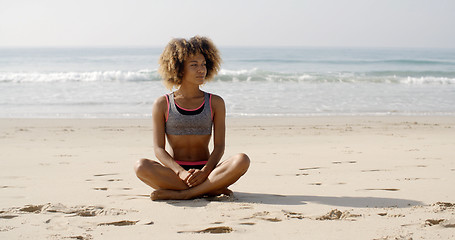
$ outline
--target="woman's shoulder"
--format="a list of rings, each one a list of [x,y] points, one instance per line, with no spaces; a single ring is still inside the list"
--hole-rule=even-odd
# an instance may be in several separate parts
[[[167,103],[169,101],[168,98],[168,94],[164,94],[166,95],[163,95],[159,97],[155,100],[155,103],[161,104],[163,103]]]
[[[154,108],[157,109],[163,109],[167,108],[168,102],[168,100],[167,95],[163,95],[159,97],[155,100],[154,104]]]
[[[219,101],[217,102],[222,101],[224,102],[223,98],[220,96],[215,94],[209,93],[208,93],[211,98],[212,102],[215,101]]]
[[[225,107],[225,103],[222,97],[218,95],[214,94],[210,94],[211,98],[211,106],[216,112],[216,109],[224,109]]]

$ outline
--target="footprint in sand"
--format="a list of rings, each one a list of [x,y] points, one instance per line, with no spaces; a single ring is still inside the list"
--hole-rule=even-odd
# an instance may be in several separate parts
[[[308,167],[306,168],[301,168],[298,170],[302,171],[317,170],[321,168],[322,167]],[[306,176],[310,174],[306,172],[302,173],[298,173],[294,175],[296,176]]]
[[[332,164],[339,164],[346,163],[353,164],[358,162],[353,160],[352,160],[350,161],[344,161],[346,162],[338,161],[333,161]]]
[[[398,191],[401,189],[391,188],[370,188],[368,189],[364,189],[362,190],[373,191]]]
[[[127,226],[134,225],[138,222],[140,221],[131,221],[127,220],[123,220],[121,221],[110,222],[104,223],[100,223],[96,225],[99,226]]]
[[[43,208],[46,205],[27,205],[24,207],[19,209],[19,211],[33,213],[37,213],[41,212]]]
[[[315,182],[317,183],[309,183],[309,185],[314,185],[319,186],[323,184],[319,182]]]
[[[110,179],[106,181],[111,182],[123,181],[123,179]]]
[[[1,211],[6,215],[12,215],[16,213],[33,213],[38,214],[38,213],[42,214],[51,213],[61,213],[75,216],[88,217],[92,217],[101,215],[105,216],[106,215],[114,215],[112,216],[124,215],[128,212],[127,210],[106,208],[99,206],[83,206],[67,207],[62,204],[53,204],[47,203],[49,204],[37,205],[27,205],[23,207],[15,207]]]
[[[441,202],[437,202],[437,203],[433,205],[435,205],[447,208],[453,208],[455,207],[455,203]]]
[[[79,235],[75,236],[63,237],[66,238],[80,240],[88,240],[93,239],[92,235],[88,234],[83,234],[85,235]],[[60,236],[55,236],[58,237]]]
[[[436,203],[431,206],[433,206],[436,208],[432,211],[438,212],[447,211],[455,211],[455,203],[443,202],[436,202]]]
[[[239,225],[244,225],[251,226],[257,224],[253,222],[241,222],[243,223],[239,223]]]
[[[225,226],[221,226],[219,227],[212,227],[201,230],[193,231],[179,231],[176,233],[209,233],[214,234],[229,233],[233,231],[234,230],[230,227]]]
[[[353,218],[361,217],[363,215],[359,214],[352,214],[348,211],[341,212],[341,211],[337,209],[334,209],[332,210],[326,214],[315,218],[317,220],[347,220],[356,221]]]
[[[258,219],[267,221],[272,222],[278,222],[282,221],[280,218],[276,217],[268,217],[270,214],[270,212],[266,211],[261,211],[263,212],[258,212],[254,213],[251,217],[244,218],[244,220],[253,219]]]
[[[146,225],[153,225],[154,223],[154,221],[150,221],[150,222],[143,224]]]
[[[454,220],[440,219],[427,219],[425,222],[424,226],[430,226],[439,225],[446,228],[455,228],[455,222]]]
[[[316,220],[337,220],[342,218],[343,212],[340,211],[336,209],[335,209],[333,210],[332,210],[328,213],[319,217],[316,218]]]
[[[0,219],[12,219],[18,217],[18,215],[0,215]]]
[[[310,167],[306,168],[300,168],[299,170],[305,171],[308,170],[316,170],[321,168],[319,167]]]
[[[387,171],[391,171],[387,169],[369,169],[367,170],[363,170],[360,172],[378,172],[385,171],[383,172]]]
[[[310,174],[307,173],[298,173],[300,174],[295,174],[295,176],[306,176]],[[278,176],[282,176],[280,175],[275,175]]]
[[[105,173],[101,174],[96,174],[92,176],[97,177],[112,176],[119,175],[119,173]]]
[[[301,219],[305,218],[302,213],[295,212],[283,210],[282,211],[287,218],[290,219],[290,218]]]

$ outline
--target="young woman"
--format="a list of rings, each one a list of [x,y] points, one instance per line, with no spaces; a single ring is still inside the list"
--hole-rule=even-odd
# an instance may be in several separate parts
[[[160,57],[159,64],[159,72],[164,80],[164,84],[171,90],[176,87],[176,91],[160,97],[155,101],[152,112],[154,129],[153,134],[155,156],[160,162],[147,159],[140,159],[135,166],[135,172],[139,179],[156,190],[151,195],[151,200],[180,199],[190,199],[205,195],[233,194],[228,187],[239,179],[248,169],[250,161],[246,154],[238,154],[220,163],[225,149],[225,104],[222,98],[216,95],[207,93],[200,90],[200,86],[213,78],[220,68],[221,59],[218,50],[208,38],[196,36],[188,40],[184,39],[174,39],[169,42]],[[209,144],[213,130],[213,151],[209,152]],[[166,137],[170,147],[170,151],[166,151]]]

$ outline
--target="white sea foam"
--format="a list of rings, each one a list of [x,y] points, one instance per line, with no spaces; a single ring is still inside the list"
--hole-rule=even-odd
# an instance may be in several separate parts
[[[246,69],[234,70],[222,69],[219,71],[219,75],[230,76],[247,75],[251,75],[255,74],[258,70],[257,68],[254,68],[250,69]]]
[[[318,83],[373,83],[396,84],[455,84],[455,77],[425,76],[406,76],[388,75],[372,73],[329,72],[327,73],[286,73],[265,71],[254,68],[250,69],[235,70],[221,69],[215,80],[219,81],[234,82],[248,82],[253,81],[274,82],[278,83],[283,82]],[[156,70],[151,70],[145,69],[138,71],[103,71],[81,72],[33,72],[29,73],[23,72],[0,72],[0,82],[12,82],[16,83],[27,82],[111,82],[116,81],[120,82],[149,81],[158,81],[162,80]]]
[[[94,82],[101,81],[99,82],[116,81],[146,81],[157,80],[158,78],[156,71],[146,70],[139,71],[104,71],[82,72],[53,72],[49,73],[37,72],[28,73],[20,72],[0,72],[0,82],[13,82],[17,83],[24,82]]]
[[[409,84],[455,84],[455,78],[437,77],[433,77],[429,76],[431,77],[409,77],[400,79],[401,84],[402,83]]]

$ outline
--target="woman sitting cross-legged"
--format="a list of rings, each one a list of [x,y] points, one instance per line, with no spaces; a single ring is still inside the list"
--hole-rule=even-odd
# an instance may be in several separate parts
[[[152,114],[154,132],[153,130],[154,150],[157,161],[146,159],[139,160],[135,166],[135,171],[138,178],[156,190],[151,193],[151,200],[182,199],[190,199],[206,195],[232,194],[228,187],[239,179],[248,170],[250,162],[249,158],[245,153],[238,154],[220,162],[225,150],[225,123],[226,113],[224,100],[219,96],[202,91],[200,86],[213,78],[220,68],[221,59],[218,50],[208,38],[196,36],[188,40],[184,39],[172,39],[162,53],[159,60],[160,66],[159,71],[163,78],[166,86],[170,89],[177,87],[176,91],[160,97],[155,101]],[[212,137],[213,128],[213,150],[209,152],[209,143]],[[170,151],[166,151],[166,137],[170,147]]]

